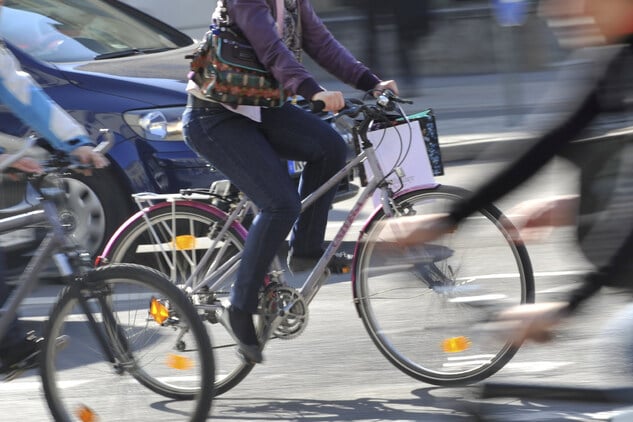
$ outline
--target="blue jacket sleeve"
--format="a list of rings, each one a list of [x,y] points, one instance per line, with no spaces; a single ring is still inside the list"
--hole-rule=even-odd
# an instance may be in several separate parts
[[[84,128],[46,94],[27,73],[22,71],[17,60],[0,40],[0,102],[8,107],[17,117],[43,137],[49,141],[54,148],[66,151],[70,151],[80,146],[93,144]]]

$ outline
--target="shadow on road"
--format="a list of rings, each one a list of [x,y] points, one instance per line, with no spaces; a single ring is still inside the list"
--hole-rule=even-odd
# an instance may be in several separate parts
[[[542,398],[538,400],[509,398],[490,400],[478,400],[480,386],[465,388],[443,388],[435,387],[416,389],[411,392],[413,397],[398,399],[380,399],[378,391],[375,397],[365,397],[352,400],[318,400],[313,398],[283,399],[262,396],[258,397],[224,399],[221,397],[214,399],[212,415],[214,420],[246,421],[291,421],[306,420],[319,422],[342,421],[429,421],[437,422],[454,421],[567,421],[571,420],[584,421],[606,421],[620,406],[612,404],[584,402],[584,403],[549,400]]]

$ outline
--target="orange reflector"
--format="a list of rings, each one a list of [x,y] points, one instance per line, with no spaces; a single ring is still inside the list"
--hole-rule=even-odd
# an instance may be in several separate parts
[[[350,270],[351,270],[349,266],[345,266],[341,268],[341,272],[342,274],[346,274],[350,272]]]
[[[180,235],[175,238],[173,244],[177,250],[191,250],[195,249],[196,240],[195,236],[189,235]]]
[[[89,407],[82,405],[75,412],[75,414],[80,421],[85,422],[95,422],[98,420],[95,414]]]
[[[445,339],[442,343],[442,348],[444,352],[449,353],[455,353],[464,351],[468,349],[471,345],[471,341],[467,337],[463,336],[456,337]]]
[[[187,358],[188,357],[172,354],[170,354],[167,359],[167,364],[170,368],[178,370],[190,370],[193,366],[191,359]]]
[[[157,323],[162,325],[169,316],[169,311],[166,306],[154,297],[151,298],[150,304],[150,308],[149,312],[152,317]]]

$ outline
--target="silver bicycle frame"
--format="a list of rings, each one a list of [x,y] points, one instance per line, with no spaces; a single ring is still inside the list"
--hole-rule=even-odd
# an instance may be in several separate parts
[[[345,236],[369,199],[377,189],[382,189],[382,206],[386,215],[392,216],[389,187],[384,182],[385,176],[379,163],[373,145],[364,149],[326,182],[302,201],[302,212],[311,205],[320,197],[335,187],[351,172],[353,168],[367,161],[373,175],[360,195],[332,241],[328,246],[320,259],[299,290],[306,303],[309,304],[325,281],[321,276],[326,270],[329,261],[339,248]],[[236,254],[229,260],[218,267],[217,262],[205,270],[212,275],[219,274],[219,278],[205,278],[201,283],[193,285],[210,258],[211,253],[207,251],[185,283],[185,288],[194,293],[204,287],[208,287],[211,291],[231,275],[232,271],[236,271],[240,262],[241,253]],[[237,219],[244,207],[253,206],[247,198],[243,198],[235,209],[229,216],[219,233],[215,236],[209,249],[210,252],[216,247],[219,241]],[[277,261],[275,268],[281,267]]]
[[[376,156],[375,148],[371,146],[364,149],[341,170],[324,184],[302,201],[302,212],[321,196],[331,189],[337,186],[349,173],[353,168],[367,160],[373,176],[368,181],[367,185],[351,208],[349,213],[316,265],[299,290],[307,304],[311,302],[325,281],[325,278],[320,276],[327,270],[327,265],[342,243],[347,233],[369,199],[379,187],[383,191],[381,197],[383,209],[387,216],[392,216],[392,209],[389,202],[390,191],[388,185],[382,186],[385,176]]]
[[[319,198],[331,189],[335,188],[355,167],[367,163],[372,175],[333,239],[299,290],[307,305],[313,300],[325,280],[322,275],[327,269],[327,264],[340,247],[346,235],[368,200],[378,189],[382,191],[381,205],[386,216],[394,216],[391,199],[392,193],[383,170],[380,165],[374,146],[370,144],[363,146],[362,150],[338,172],[311,194],[302,200],[301,213]],[[256,212],[258,208],[243,194],[240,201],[236,204],[219,231],[213,235],[209,247],[184,283],[184,289],[193,295],[205,287],[212,291],[236,272],[240,264],[241,252],[234,255],[227,261],[221,263],[219,259],[210,263],[211,257],[218,246],[223,248],[229,245],[219,245],[223,237],[235,223],[239,223],[246,210],[252,209]],[[165,200],[172,203],[172,212],[175,216],[175,208],[178,201],[186,199],[197,199],[201,195],[163,194],[164,195],[146,193],[133,195],[140,209],[145,202],[152,205],[154,200]],[[163,257],[169,261],[176,262],[177,248],[167,248],[161,242],[148,217],[144,214],[143,216],[152,234]],[[277,256],[272,266],[278,273],[274,275],[283,279],[283,272]],[[216,306],[200,304],[199,308],[212,309]],[[172,233],[176,233],[175,228],[171,227]],[[222,256],[221,251],[215,255]],[[203,194],[204,200],[209,197]]]

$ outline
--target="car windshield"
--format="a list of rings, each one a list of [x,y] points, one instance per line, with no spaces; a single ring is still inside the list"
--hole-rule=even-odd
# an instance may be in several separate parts
[[[193,42],[188,36],[160,22],[118,2],[99,0],[5,0],[4,6],[0,11],[0,36],[9,42],[37,59],[52,62],[71,62],[110,58],[162,51],[189,45]]]

